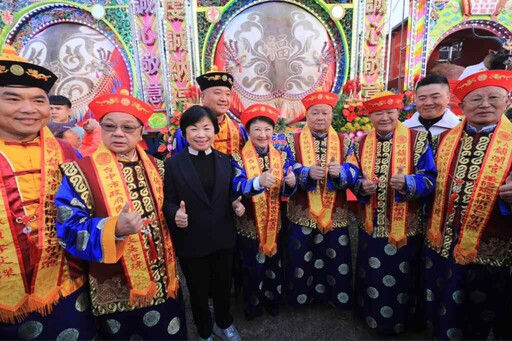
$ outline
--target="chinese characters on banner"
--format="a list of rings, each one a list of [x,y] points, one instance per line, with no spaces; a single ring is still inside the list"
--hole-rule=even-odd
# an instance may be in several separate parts
[[[158,37],[158,18],[156,13],[158,6],[157,0],[135,0],[132,2],[138,45],[138,49],[139,63],[142,81],[142,87],[145,101],[153,107],[155,112],[165,112],[166,108],[163,83],[163,71],[161,67],[161,41]]]
[[[165,38],[167,55],[166,56],[169,73],[169,77],[172,105],[176,108],[177,102],[185,103],[187,100],[185,94],[188,87],[191,83],[191,67],[187,35],[187,28],[185,2],[184,0],[169,0],[164,2],[165,14]]]
[[[362,86],[366,97],[370,97],[379,91],[383,80],[385,49],[385,34],[384,30],[386,22],[387,8],[387,0],[367,0],[366,5],[364,9],[365,13],[364,42],[363,41],[364,55],[362,69]]]

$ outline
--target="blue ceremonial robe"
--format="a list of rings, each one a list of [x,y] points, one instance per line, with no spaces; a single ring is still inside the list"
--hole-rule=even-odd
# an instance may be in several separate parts
[[[260,251],[258,235],[255,224],[255,214],[251,198],[255,195],[263,193],[265,189],[260,187],[255,179],[248,179],[240,154],[234,154],[232,163],[234,170],[233,189],[236,194],[243,196],[243,203],[246,208],[246,213],[241,217],[236,219],[237,230],[238,234],[235,255],[235,262],[239,263],[243,298],[246,317],[250,319],[262,315],[264,307],[271,315],[276,315],[279,310],[283,281],[282,258],[282,243],[280,227],[278,228],[277,251],[271,258]],[[291,187],[284,184],[284,178],[289,167],[293,166],[294,161],[290,154],[285,151],[280,153],[283,160],[283,174],[282,197],[290,197],[296,190],[297,186]],[[268,153],[259,153],[258,161],[263,172],[267,171],[269,167]],[[281,199],[278,204],[281,205]]]
[[[351,220],[351,214],[347,208],[345,189],[353,184],[359,176],[359,170],[351,164],[342,163],[339,177],[334,179],[328,174],[326,181],[314,181],[309,176],[310,168],[301,164],[300,137],[301,133],[288,137],[288,145],[294,156],[296,163],[293,168],[298,180],[298,188],[296,194],[289,199],[287,211],[289,220],[286,253],[287,257],[285,270],[287,297],[288,303],[293,306],[302,306],[316,301],[325,302],[339,309],[350,309],[352,305],[352,257],[348,226]],[[316,220],[310,218],[309,211],[308,192],[314,191],[318,186],[337,192],[332,214],[333,227],[330,231],[323,233],[317,227]],[[330,160],[326,160],[328,137],[313,133],[315,153],[322,167],[326,167]],[[340,140],[341,150],[340,160],[344,160],[351,143],[350,139],[341,135],[336,135]]]
[[[378,136],[377,147],[377,154],[374,177],[381,181],[377,186],[377,206],[374,210],[373,224],[374,230],[371,236],[364,228],[364,211],[360,217],[360,226],[357,261],[357,272],[355,281],[357,305],[356,311],[369,327],[382,334],[397,334],[403,331],[412,316],[419,293],[419,273],[421,257],[422,234],[425,223],[424,210],[425,198],[433,192],[437,173],[431,148],[427,140],[427,133],[412,131],[411,156],[414,167],[414,173],[406,176],[405,195],[395,191],[393,196],[388,182],[392,175],[391,167],[393,132],[384,138]],[[388,243],[391,205],[392,200],[398,202],[409,201],[407,228],[407,244],[397,249]],[[371,197],[361,195],[360,190],[362,179],[358,179],[353,189],[361,204],[367,204]],[[362,166],[360,151],[366,140],[365,136],[354,145],[356,160]]]
[[[99,212],[104,210],[103,199],[94,181],[94,172],[86,166],[92,158],[84,158],[78,163],[62,164],[63,180],[55,200],[59,215],[57,222],[57,235],[61,243],[72,255],[90,262],[89,280],[92,309],[100,328],[102,339],[117,340],[133,339],[180,340],[187,338],[186,322],[181,292],[178,292],[176,299],[167,297],[166,270],[164,265],[165,259],[163,252],[168,252],[162,231],[167,226],[161,226],[159,220],[156,216],[155,204],[144,168],[141,161],[129,162],[119,162],[133,205],[142,218],[151,220],[147,227],[150,231],[151,237],[143,233],[144,251],[149,253],[149,237],[154,241],[156,257],[148,256],[149,267],[157,287],[155,297],[144,307],[131,306],[129,289],[120,260],[115,263],[104,264],[105,252],[104,234],[108,218]],[[159,170],[163,173],[163,163],[157,162]],[[126,248],[125,253],[130,252]]]
[[[490,125],[479,130],[467,124],[456,147],[455,154],[449,167],[449,174],[460,180],[460,190],[454,194],[452,182],[448,184],[451,195],[455,195],[453,202],[453,214],[446,216],[443,222],[443,230],[441,247],[434,247],[426,240],[423,257],[425,314],[428,326],[432,328],[435,338],[440,340],[455,339],[464,339],[468,340],[487,339],[492,332],[494,339],[512,339],[512,330],[510,324],[512,313],[512,277],[511,273],[512,257],[512,208],[498,197],[480,238],[476,260],[466,265],[457,264],[453,255],[453,251],[459,240],[464,215],[467,210],[483,161],[488,155],[487,150],[491,142],[496,125]]]

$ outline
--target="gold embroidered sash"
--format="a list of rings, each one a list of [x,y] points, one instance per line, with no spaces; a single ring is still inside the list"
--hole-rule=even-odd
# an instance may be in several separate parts
[[[410,130],[401,123],[399,121],[394,132],[393,139],[391,167],[392,174],[397,174],[400,168],[403,167],[404,173],[406,175],[412,171],[411,156],[411,141]],[[407,244],[407,217],[409,205],[407,201],[397,202],[394,199],[394,190],[393,190],[391,210],[391,225],[389,235],[389,243],[397,249]]]
[[[410,131],[403,124],[398,123],[394,131],[393,135],[391,163],[391,174],[396,174],[402,166],[405,172],[410,172],[412,168],[411,159],[411,140]],[[391,218],[388,242],[397,249],[405,245],[407,241],[407,224],[408,202],[397,203],[393,197],[390,215]],[[366,137],[365,141],[361,151],[361,164],[363,173],[370,177],[370,181],[375,181],[375,169],[377,149],[377,140],[376,131],[372,130]],[[373,195],[369,202],[364,207],[365,217],[364,228],[368,234],[372,235],[374,231],[374,225],[373,221],[374,215],[374,210],[376,206],[375,195]],[[351,154],[347,161],[357,166],[358,164],[354,154]]]
[[[179,284],[176,267],[176,261],[172,241],[163,212],[164,193],[163,188],[163,182],[158,170],[143,149],[143,148],[137,145],[137,152],[143,164],[152,192],[154,198],[156,202],[157,214],[160,224],[164,242],[164,246],[165,264],[167,272],[167,289],[168,297],[176,298],[176,295],[178,290]]]
[[[153,278],[143,240],[142,232],[127,236],[126,252],[121,258],[125,274],[130,290],[130,304],[137,306],[145,306],[151,302],[157,290],[157,286]],[[109,217],[118,216],[127,202],[129,203],[131,210],[134,210],[127,185],[119,165],[114,154],[102,143],[101,143],[96,151],[91,155],[93,168],[108,212]],[[160,195],[156,192],[155,197],[156,201]],[[148,169],[146,163],[143,168]],[[138,148],[137,152],[141,155]]]
[[[431,216],[431,220],[429,226],[427,234],[427,239],[431,245],[437,248],[441,246],[442,240],[442,230],[446,213],[445,209],[446,207],[445,203],[447,199],[449,191],[447,187],[449,182],[449,172],[454,156],[456,148],[461,138],[462,133],[466,122],[462,122],[448,132],[439,144],[436,156],[436,166],[438,170],[438,175],[436,180],[435,195]]]
[[[280,195],[283,178],[283,162],[279,151],[278,151],[269,143],[269,154],[270,168],[277,180],[274,185],[269,190],[252,197],[256,227],[258,233],[260,248],[265,255],[272,256],[277,252],[277,235],[280,218]],[[252,179],[263,174],[258,161],[258,155],[250,139],[245,145],[241,154],[245,170],[246,170],[248,179]]]
[[[37,262],[34,266],[34,271],[32,283],[27,283],[24,277],[23,258],[16,237],[16,231],[19,227],[14,224],[9,204],[8,196],[2,177],[0,177],[0,278],[2,289],[0,293],[0,321],[10,323],[22,320],[25,316],[34,311],[38,312],[44,315],[51,312],[53,306],[64,293],[61,292],[61,274],[64,263],[64,251],[60,246],[56,238],[55,225],[57,212],[54,202],[55,196],[61,180],[59,165],[64,159],[59,143],[51,133],[49,129],[45,127],[41,132],[40,138],[41,144],[41,165],[42,175],[41,180],[42,192],[37,213],[38,238],[37,251]]]
[[[332,217],[334,205],[336,197],[336,191],[330,191],[327,187],[327,172],[325,172],[324,181],[325,184],[322,190],[319,182],[314,191],[308,192],[309,210],[310,218],[316,220],[319,229],[323,234],[333,229]],[[304,166],[310,167],[316,164],[317,160],[312,133],[307,124],[300,134],[300,145],[301,155]],[[341,147],[339,137],[334,129],[330,127],[328,132],[327,141],[326,163],[330,161],[333,157],[336,162],[340,163]]]
[[[220,130],[216,136],[213,144],[215,149],[221,152],[225,153],[229,155],[233,153],[238,152],[240,147],[240,141],[241,137],[238,129],[236,124],[225,113],[224,122],[219,124]]]
[[[357,167],[362,167],[362,171],[365,176],[369,176],[371,181],[375,181],[375,166],[376,162],[377,140],[375,130],[371,130],[365,138],[365,142],[361,149],[360,155],[361,161],[361,166],[358,162],[354,152],[348,156],[347,161]],[[364,208],[364,213],[365,217],[364,226],[365,231],[370,235],[372,235],[374,231],[373,217],[374,213],[374,209],[376,206],[376,198],[374,194]]]
[[[504,182],[510,171],[512,163],[512,150],[510,146],[512,139],[512,124],[504,115],[495,129],[482,164],[465,214],[462,218],[459,240],[454,250],[454,256],[456,263],[464,265],[476,261],[481,237],[486,227],[499,195],[499,188]],[[429,241],[435,246],[440,246],[445,214],[444,208],[447,196],[450,191],[451,182],[447,174],[439,179],[434,202],[434,211],[428,234]],[[446,135],[439,147],[437,163],[439,174],[448,172],[466,122],[464,121]],[[436,212],[441,214],[436,217]]]

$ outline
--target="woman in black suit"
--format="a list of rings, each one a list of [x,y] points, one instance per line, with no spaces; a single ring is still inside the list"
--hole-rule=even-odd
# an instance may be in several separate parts
[[[240,202],[241,198],[235,198],[231,189],[232,169],[229,156],[212,149],[213,140],[219,129],[217,120],[211,109],[197,105],[185,110],[180,121],[180,127],[189,146],[165,162],[165,191],[164,211],[172,236],[181,267],[185,276],[190,295],[193,317],[201,339],[212,340],[212,332],[226,340],[240,340],[240,336],[234,325],[230,309],[230,299],[233,251],[235,244],[236,232],[233,219],[233,210],[239,216],[243,215],[245,208]],[[213,325],[208,305],[208,300],[210,292],[213,300],[215,319],[215,325]]]

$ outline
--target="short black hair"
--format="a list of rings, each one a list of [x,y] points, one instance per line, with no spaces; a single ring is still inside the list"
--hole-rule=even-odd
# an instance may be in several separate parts
[[[261,121],[265,122],[269,124],[274,128],[275,128],[275,124],[273,120],[268,117],[264,116],[258,116],[251,119],[246,123],[245,127],[247,132],[250,130],[251,125],[257,121]]]
[[[425,77],[418,82],[415,89],[417,91],[420,87],[429,85],[434,84],[441,84],[446,85],[449,90],[450,86],[448,80],[445,76],[434,74],[430,74]]]
[[[50,105],[64,105],[69,107],[67,108],[71,108],[72,107],[72,103],[71,102],[67,97],[60,95],[50,95],[49,98]]]
[[[199,105],[193,105],[185,111],[182,115],[180,119],[180,128],[183,135],[185,137],[186,128],[197,123],[205,117],[207,117],[213,123],[214,129],[216,135],[220,130],[217,118],[211,109],[207,107]]]

